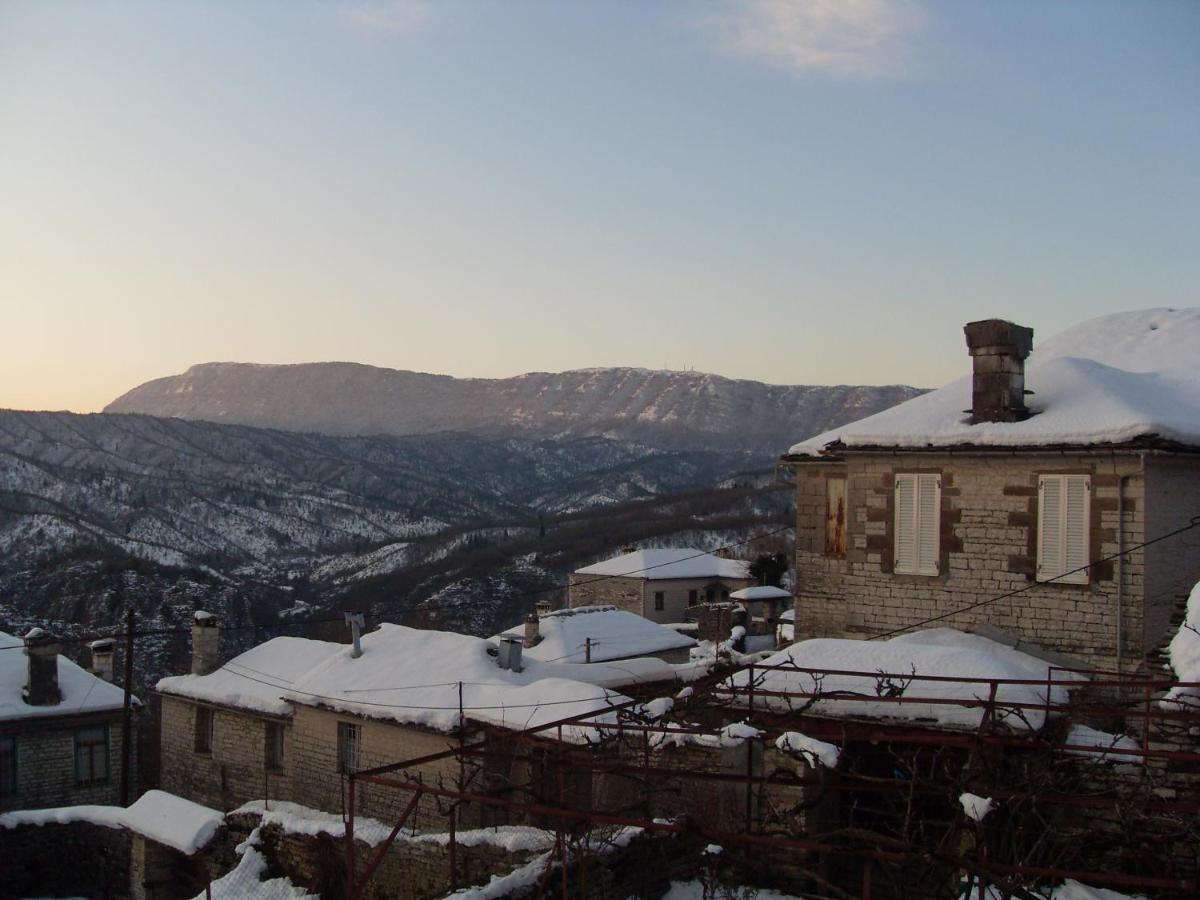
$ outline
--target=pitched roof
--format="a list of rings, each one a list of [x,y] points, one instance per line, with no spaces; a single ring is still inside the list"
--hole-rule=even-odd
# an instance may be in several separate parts
[[[21,639],[0,631],[0,721],[5,720],[117,710],[123,708],[123,689],[88,672],[64,656],[58,655],[58,681],[62,699],[58,704],[33,706],[26,703],[22,694],[28,679],[28,662]]]
[[[671,628],[653,622],[641,616],[610,606],[586,606],[550,612],[541,616],[539,622],[540,642],[522,652],[525,658],[548,662],[554,661],[584,663],[586,658],[586,642],[591,639],[591,658],[594,663],[652,654],[696,646],[696,641]],[[523,637],[525,626],[516,626],[494,637],[509,636]]]
[[[790,455],[817,456],[836,443],[848,447],[926,448],[968,445],[1014,447],[1114,444],[1152,436],[1200,448],[1200,308],[1178,309],[1160,308],[1113,314],[1083,322],[1035,346],[1026,367],[1025,384],[1033,393],[1028,404],[1035,414],[1023,422],[970,424],[964,410],[971,408],[972,380],[970,375],[880,413],[809,438],[790,448]]]
[[[623,659],[619,665],[546,662],[525,658],[522,672],[499,669],[493,654],[495,646],[483,638],[385,623],[361,638],[363,656],[353,658],[350,645],[293,638],[276,638],[238,656],[210,675],[169,677],[157,683],[160,692],[263,713],[290,714],[293,704],[320,706],[352,714],[451,732],[459,723],[459,683],[464,714],[473,721],[521,729],[605,708],[629,699],[613,689],[627,684],[699,677],[707,671],[704,664],[672,665],[654,658]],[[578,739],[579,734],[565,733],[566,739]]]
[[[575,574],[580,575],[637,577],[650,580],[712,578],[744,579],[748,577],[748,561],[726,559],[692,548],[659,548],[634,551],[576,570]]]

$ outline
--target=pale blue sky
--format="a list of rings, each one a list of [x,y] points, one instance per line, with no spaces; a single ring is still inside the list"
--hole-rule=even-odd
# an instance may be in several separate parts
[[[344,2],[0,2],[0,406],[93,410],[137,383],[210,360],[285,362],[338,359],[467,376],[612,365],[697,369],[781,383],[942,383],[968,370],[961,325],[972,318],[1011,317],[1047,336],[1080,318],[1138,306],[1195,305],[1200,271],[1200,3],[1189,0],[948,2],[871,0]]]

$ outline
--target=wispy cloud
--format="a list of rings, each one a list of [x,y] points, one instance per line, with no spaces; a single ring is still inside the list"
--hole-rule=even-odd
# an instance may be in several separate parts
[[[734,0],[723,14],[711,15],[698,23],[723,50],[800,74],[812,73],[845,78],[895,78],[908,72],[914,41],[928,20],[924,10],[913,0]]]
[[[397,34],[411,31],[421,25],[428,19],[431,12],[431,6],[428,0],[356,0],[341,5],[339,12],[344,21],[353,26],[367,31]]]

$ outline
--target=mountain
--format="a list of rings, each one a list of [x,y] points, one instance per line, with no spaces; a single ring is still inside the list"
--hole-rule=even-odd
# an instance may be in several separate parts
[[[923,392],[907,386],[780,386],[701,373],[621,368],[602,368],[553,373],[533,373],[505,379],[465,379],[336,362],[289,365],[210,363],[193,366],[183,374],[149,381],[114,400],[104,412],[133,413],[335,435],[406,435],[453,431],[489,437],[564,438],[601,436],[659,447],[741,450],[776,456],[801,438],[877,412]]]

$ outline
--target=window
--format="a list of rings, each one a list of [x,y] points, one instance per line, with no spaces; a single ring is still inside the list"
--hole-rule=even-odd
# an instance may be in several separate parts
[[[940,570],[940,502],[941,476],[937,474],[912,474],[895,475],[894,524],[894,572],[901,574],[938,575]]]
[[[361,743],[361,725],[353,723],[338,722],[338,773],[347,774],[357,771],[359,762],[359,754]]]
[[[0,797],[12,796],[16,794],[17,778],[17,749],[15,736],[0,736]]]
[[[281,722],[267,722],[265,726],[265,766],[269,769],[282,769],[284,760],[284,728]]]
[[[688,606],[691,607],[698,605],[699,601],[699,591],[695,589],[690,589],[688,595]]]
[[[75,779],[77,785],[95,785],[107,783],[109,777],[108,764],[108,730],[105,725],[76,729],[74,737],[75,763]]]
[[[1089,564],[1090,475],[1041,475],[1039,479],[1039,498],[1037,580],[1074,584],[1088,584],[1090,572],[1085,567]]]
[[[213,747],[214,725],[214,715],[213,710],[207,707],[197,706],[195,721],[195,739],[194,746],[197,753],[211,753]]]
[[[654,593],[654,608],[656,611],[660,611],[664,609],[665,601],[665,592],[659,591]]]
[[[846,555],[846,479],[842,477],[831,477],[826,479],[825,544],[825,556],[829,558],[844,559]]]

